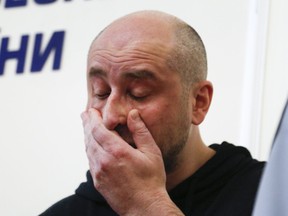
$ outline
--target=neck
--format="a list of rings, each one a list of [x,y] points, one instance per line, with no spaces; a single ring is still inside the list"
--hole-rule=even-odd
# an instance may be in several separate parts
[[[168,191],[172,189],[187,178],[192,175],[210,159],[215,155],[215,151],[205,145],[201,138],[198,127],[196,126],[191,126],[191,127],[187,143],[179,155],[179,164],[177,168],[171,173],[167,174],[166,187]]]

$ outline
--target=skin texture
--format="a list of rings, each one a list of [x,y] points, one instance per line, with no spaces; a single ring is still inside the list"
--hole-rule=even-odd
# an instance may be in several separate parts
[[[168,66],[167,62],[175,44],[174,30],[175,19],[163,13],[146,11],[135,13],[116,20],[103,31],[92,44],[88,55],[87,72],[88,100],[86,111],[82,113],[82,117],[85,136],[86,151],[95,188],[104,196],[112,208],[120,215],[183,215],[170,199],[167,192],[192,174],[214,155],[214,151],[204,145],[199,132],[198,125],[203,121],[211,103],[213,88],[210,82],[203,80],[188,86],[184,85],[179,72],[173,70]]]

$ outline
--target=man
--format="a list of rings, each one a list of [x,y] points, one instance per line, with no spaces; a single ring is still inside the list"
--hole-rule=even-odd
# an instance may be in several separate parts
[[[248,151],[242,147],[236,147],[225,142],[220,145],[215,144],[208,147],[202,141],[198,126],[203,121],[211,103],[213,88],[211,83],[206,80],[207,66],[205,48],[198,34],[188,25],[177,18],[167,14],[155,11],[144,11],[130,14],[115,21],[103,30],[93,42],[89,50],[87,74],[88,98],[87,109],[82,115],[85,136],[86,150],[91,171],[87,173],[87,182],[80,185],[75,194],[55,204],[41,215],[158,215],[242,215],[251,215],[252,208],[263,164],[252,159]]]

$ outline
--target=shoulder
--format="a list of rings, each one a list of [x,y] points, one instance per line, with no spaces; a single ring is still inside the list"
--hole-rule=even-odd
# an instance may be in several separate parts
[[[242,194],[249,191],[254,194],[256,193],[262,174],[264,167],[266,163],[253,159],[250,153],[246,148],[239,146],[235,146],[231,144],[223,142],[218,148],[217,153],[219,157],[218,160],[221,165],[219,169],[223,171],[224,176],[230,176],[226,182],[225,189],[230,188],[227,191],[227,193],[232,195],[237,191]]]
[[[251,215],[255,199],[260,181],[265,163],[266,162],[261,162],[252,158],[249,152],[246,148],[225,143],[225,145],[217,148],[222,148],[225,150],[218,149],[224,153],[220,156],[226,159],[222,161],[225,165],[222,166],[222,169],[229,169],[230,171],[226,173],[230,176],[226,182],[214,203],[211,209],[214,213],[210,215],[237,215],[242,216],[247,215]]]
[[[234,216],[245,216],[251,215],[255,201],[261,177],[264,163],[260,162],[256,162],[250,164],[244,169],[239,173],[232,178],[223,189],[209,210],[212,210],[211,215]]]
[[[50,207],[44,212],[39,216],[60,216],[77,215],[74,210],[76,210],[85,206],[87,201],[84,200],[80,197],[76,195],[72,195],[70,196],[65,198],[57,202]]]
[[[109,216],[116,215],[114,212],[107,204],[99,203],[96,202],[74,194],[59,201],[54,204],[45,211],[38,216],[76,216],[101,215],[105,215]]]

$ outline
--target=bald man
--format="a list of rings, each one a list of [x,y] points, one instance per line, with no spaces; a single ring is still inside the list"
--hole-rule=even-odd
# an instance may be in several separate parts
[[[198,127],[204,119],[212,100],[213,86],[207,79],[207,63],[205,49],[201,39],[194,29],[176,17],[158,11],[141,11],[123,17],[115,21],[103,30],[92,43],[89,52],[87,66],[87,81],[88,97],[87,108],[82,114],[86,149],[90,170],[87,174],[87,182],[81,184],[75,194],[60,201],[45,211],[42,215],[73,215],[109,215],[203,215],[240,216],[251,215],[254,200],[262,170],[264,164],[253,159],[246,149],[225,142],[208,146],[202,141]]]

